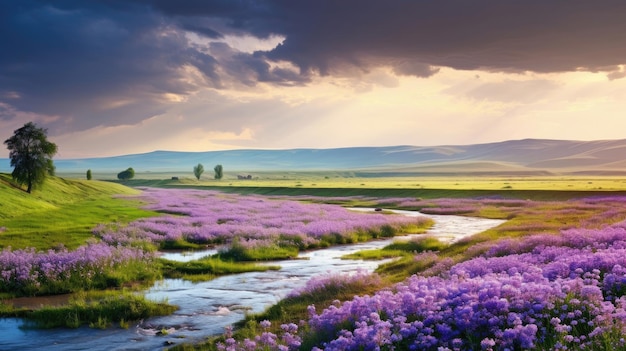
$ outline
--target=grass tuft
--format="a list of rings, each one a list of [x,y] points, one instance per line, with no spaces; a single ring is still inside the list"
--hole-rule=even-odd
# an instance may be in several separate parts
[[[216,256],[212,256],[186,262],[180,262],[163,259],[158,259],[160,268],[164,275],[169,278],[182,278],[190,280],[209,280],[218,275],[234,274],[248,272],[259,272],[271,270],[277,270],[281,268],[277,266],[263,265],[248,263],[235,262],[222,259]]]
[[[36,310],[18,309],[7,307],[2,309],[0,315],[5,316],[15,316],[25,318],[32,323],[32,327],[41,328],[77,328],[86,324],[93,328],[104,329],[109,327],[114,323],[128,326],[129,321],[133,321],[154,316],[168,315],[174,312],[178,307],[162,302],[155,302],[148,300],[144,297],[130,292],[107,291],[105,292],[85,292],[76,294],[67,304],[60,306],[45,306]]]

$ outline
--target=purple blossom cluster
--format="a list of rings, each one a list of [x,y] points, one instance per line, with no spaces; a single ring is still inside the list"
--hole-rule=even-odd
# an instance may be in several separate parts
[[[238,341],[233,338],[231,327],[227,327],[224,336],[226,342],[217,344],[217,351],[251,351],[255,350],[274,351],[292,351],[299,350],[302,341],[298,333],[298,325],[291,323],[281,325],[281,331],[278,335],[270,331],[271,323],[270,321],[265,320],[258,323],[262,330],[260,334],[253,339],[246,338],[242,341]]]
[[[420,225],[429,220],[425,217],[421,218],[373,213],[358,213],[336,205],[303,203],[298,201],[271,199],[266,197],[235,195],[203,190],[158,189],[145,188],[140,198],[150,204],[145,208],[167,214],[162,216],[137,220],[124,228],[104,226],[100,226],[93,231],[106,242],[113,244],[124,244],[135,241],[145,241],[158,242],[182,240],[200,244],[229,244],[235,238],[248,245],[252,245],[256,243],[265,245],[268,241],[305,248],[317,247],[325,237],[337,235],[348,241],[354,233],[364,232],[368,233],[389,231],[393,232],[405,227]]]
[[[561,235],[539,235],[514,242],[510,239],[483,256],[453,266],[447,271],[435,277],[414,276],[390,290],[381,291],[373,296],[357,297],[338,306],[330,306],[318,314],[314,306],[310,307],[311,316],[308,322],[312,335],[331,335],[325,340],[319,340],[317,348],[327,350],[397,349],[420,350],[513,350],[537,348],[558,350],[575,349],[623,349],[626,345],[620,336],[626,331],[626,221],[603,229],[567,230]],[[527,241],[533,244],[519,245]]]
[[[414,276],[390,289],[381,291],[371,296],[360,296],[343,303],[337,302],[318,313],[315,306],[310,306],[306,331],[299,336],[316,350],[507,350],[540,349],[562,350],[581,349],[601,350],[626,348],[623,336],[626,331],[626,226],[623,196],[610,198],[577,200],[562,207],[556,206],[551,210],[554,216],[585,216],[579,227],[563,226],[559,234],[538,234],[480,244],[485,248],[471,248],[483,255],[456,265],[451,259],[440,260],[423,276]],[[438,201],[440,208],[459,208],[488,201],[519,211],[536,211],[535,206],[550,208],[550,203],[537,204],[517,200],[504,204],[499,199]],[[338,282],[335,275],[312,280],[306,287],[293,291],[292,296],[304,293],[311,293]],[[533,223],[523,229],[537,233],[553,229]],[[416,259],[435,259],[432,253],[426,253]],[[275,349],[259,347],[245,350]]]
[[[561,231],[559,235],[549,234],[539,234],[513,239],[502,239],[494,243],[486,243],[477,245],[486,247],[485,255],[490,257],[524,253],[549,246],[562,247],[567,247],[581,249],[589,247],[596,249],[606,249],[607,247],[617,245],[619,242],[626,241],[626,221],[619,222],[600,229],[576,228],[569,228]],[[479,250],[483,248],[475,248]]]
[[[0,291],[27,294],[52,293],[67,292],[68,282],[77,283],[83,288],[89,288],[92,282],[107,273],[131,262],[145,262],[151,260],[154,255],[137,248],[109,245],[105,243],[89,243],[71,252],[64,248],[42,252],[36,252],[33,248],[21,250],[6,249],[0,252]]]

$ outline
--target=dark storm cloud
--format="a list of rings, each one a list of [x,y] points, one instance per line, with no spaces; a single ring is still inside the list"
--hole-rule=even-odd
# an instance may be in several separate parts
[[[0,2],[0,99],[5,111],[12,109],[62,117],[62,121],[50,128],[63,128],[62,122],[74,129],[84,129],[99,125],[134,123],[169,109],[163,94],[187,95],[206,87],[221,88],[239,83],[250,86],[260,81],[286,85],[306,84],[314,73],[325,75],[353,75],[383,65],[391,67],[396,74],[428,77],[438,72],[439,67],[516,72],[558,72],[578,70],[602,71],[615,80],[625,75],[621,65],[626,63],[626,2],[619,0],[596,1],[582,0],[530,0],[518,1],[496,0],[340,0],[295,1],[291,0],[111,0],[91,1],[65,0],[51,1],[22,0]],[[263,39],[275,35],[285,38],[281,45],[268,51],[240,52],[222,41],[230,35],[247,35]],[[211,44],[191,43],[185,31],[213,40]],[[185,76],[185,67],[191,67],[202,75],[202,79],[194,81]],[[298,73],[269,61],[287,61],[299,68]]]
[[[393,65],[397,73],[427,76],[433,73],[427,66],[445,66],[461,69],[485,69],[499,71],[518,71],[557,72],[577,70],[602,71],[615,71],[617,66],[626,62],[626,2],[619,0],[599,1],[577,0],[558,0],[554,1],[534,0],[517,1],[485,0],[470,1],[462,0],[431,1],[421,0],[342,0],[292,1],[288,0],[246,1],[213,1],[209,6],[203,1],[174,2],[165,0],[144,1],[144,3],[169,16],[186,17],[210,16],[225,19],[232,29],[249,32],[262,37],[277,33],[285,37],[284,43],[266,54],[270,58],[292,61],[305,71],[315,70],[325,74],[335,73],[345,65],[367,66],[382,64]]]
[[[217,80],[215,73],[215,61],[209,56],[190,48],[182,32],[173,29],[148,7],[136,5],[121,8],[93,5],[84,8],[81,2],[54,2],[50,4],[28,0],[0,2],[0,45],[3,49],[0,53],[0,101],[11,105],[20,110],[64,117],[63,122],[71,122],[71,129],[84,129],[99,125],[113,125],[137,122],[147,117],[164,111],[165,107],[161,102],[163,94],[187,94],[197,88],[181,79],[180,69],[185,65],[192,65],[205,75],[208,82]],[[50,129],[67,128],[60,121]],[[1,99],[11,93],[17,98]]]
[[[532,0],[518,1],[486,0],[420,1],[392,0],[388,1],[358,0],[339,1],[322,0],[306,2],[283,1],[276,9],[281,13],[266,24],[280,30],[286,39],[282,45],[268,53],[268,57],[296,62],[305,70],[314,69],[329,75],[344,64],[357,64],[366,65],[385,63],[396,67],[396,72],[412,73],[402,67],[423,67],[412,74],[428,76],[431,71],[423,69],[424,65],[445,66],[461,69],[484,69],[498,71],[517,71],[556,72],[581,69],[593,71],[600,70],[613,71],[615,66],[626,62],[626,1],[610,1],[563,0],[557,1]]]

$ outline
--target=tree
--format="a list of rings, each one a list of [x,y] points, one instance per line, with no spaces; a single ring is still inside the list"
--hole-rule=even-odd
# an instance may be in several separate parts
[[[91,180],[92,178],[92,173],[91,169],[88,169],[86,173],[86,178],[87,180]]]
[[[47,162],[47,167],[48,175],[51,176],[56,176],[56,167],[53,162],[52,159],[48,159]]]
[[[4,142],[9,150],[10,163],[13,168],[12,177],[20,186],[26,184],[28,193],[39,186],[42,185],[48,175],[54,175],[55,169],[52,158],[57,152],[57,145],[47,140],[47,130],[36,126],[33,122],[28,122],[22,127],[14,131],[14,135]]]
[[[128,180],[133,178],[135,173],[133,168],[131,167],[129,167],[129,168],[117,174],[117,177],[118,179],[123,181]]]
[[[197,166],[194,166],[193,170],[195,177],[199,180],[201,176],[204,171],[204,169],[203,165],[199,163]]]
[[[214,169],[215,173],[214,178],[220,180],[218,179],[222,179],[223,175],[223,168],[221,164],[219,164],[214,167]]]

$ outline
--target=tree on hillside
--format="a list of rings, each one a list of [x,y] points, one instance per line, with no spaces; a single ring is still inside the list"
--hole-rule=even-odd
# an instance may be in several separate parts
[[[129,167],[129,168],[117,174],[117,177],[118,179],[123,181],[131,179],[134,177],[135,173],[134,169],[131,167]]]
[[[214,169],[215,173],[214,178],[220,180],[218,179],[222,179],[223,175],[223,168],[221,164],[219,164],[214,167]]]
[[[52,159],[48,159],[47,162],[47,167],[48,175],[52,176],[56,176],[56,167],[53,162]]]
[[[9,150],[10,165],[15,168],[12,173],[12,178],[20,185],[27,185],[27,192],[30,193],[35,188],[42,185],[48,175],[54,175],[55,167],[52,158],[57,152],[57,145],[47,140],[47,130],[36,126],[33,122],[28,122],[22,127],[14,131],[14,135],[4,142]]]
[[[194,166],[193,170],[195,177],[199,180],[201,176],[204,171],[204,168],[202,164],[198,163],[198,165],[196,166]]]
[[[91,180],[92,178],[92,173],[91,169],[88,169],[86,173],[86,178],[87,180]]]

